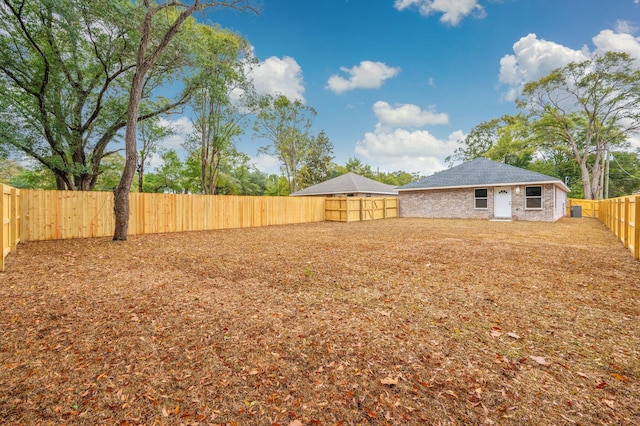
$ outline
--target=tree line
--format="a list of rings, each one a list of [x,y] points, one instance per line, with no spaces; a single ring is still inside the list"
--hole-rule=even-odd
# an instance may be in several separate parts
[[[451,164],[481,156],[563,179],[571,189],[570,195],[577,198],[598,199],[626,195],[640,190],[640,149],[631,150],[631,137],[637,136],[640,129],[640,71],[635,60],[626,53],[608,52],[588,60],[563,66],[537,81],[527,83],[516,101],[518,111],[517,115],[506,115],[475,126],[447,161]]]
[[[247,40],[231,31],[197,21],[196,14],[222,9],[248,13],[259,13],[250,0],[133,1],[127,0],[0,0],[0,116],[0,156],[4,178],[16,186],[47,187],[69,190],[114,190],[116,225],[113,239],[126,239],[129,191],[261,194],[284,195],[349,171],[399,186],[418,177],[405,172],[377,173],[354,157],[341,167],[333,162],[333,146],[324,131],[313,134],[314,108],[281,95],[259,96],[251,82],[252,67],[258,63]],[[629,152],[629,138],[640,129],[640,72],[627,54],[610,52],[581,63],[573,63],[525,86],[517,103],[520,113],[482,123],[474,128],[448,160],[451,164],[483,156],[566,179],[576,196],[595,198],[638,190],[638,153]],[[282,175],[267,176],[252,168],[246,155],[236,150],[235,141],[248,129],[264,144],[260,151],[279,159]],[[160,143],[175,130],[162,125],[162,118],[187,109],[192,112],[193,132],[183,146],[188,156],[183,160]],[[158,169],[149,171],[150,160],[160,155],[162,161]],[[24,169],[14,158],[29,158],[34,166]],[[167,97],[168,87],[178,88],[172,98]]]
[[[248,155],[236,151],[227,155],[220,165],[214,194],[225,195],[249,195],[286,196],[290,194],[290,182],[284,174],[270,174],[262,172],[253,166]],[[161,162],[153,171],[145,173],[142,180],[135,179],[130,191],[138,192],[187,194],[206,194],[201,178],[201,164],[196,156],[190,156],[183,160],[175,150],[161,150],[160,158]],[[329,156],[327,162],[306,164],[300,171],[298,183],[300,189],[352,172],[392,186],[400,186],[422,177],[405,171],[386,172],[374,169],[357,158],[351,158],[341,165],[332,161],[334,156]],[[26,167],[14,159],[0,158],[0,182],[18,188],[56,190],[55,179],[51,171],[41,166]],[[123,156],[118,153],[106,158],[103,162],[103,170],[97,180],[94,191],[112,191],[118,184],[125,161]]]
[[[223,7],[246,11],[255,11],[248,1],[232,0],[221,1],[161,2],[119,0],[112,2],[65,0],[1,0],[0,15],[7,28],[0,36],[0,115],[5,124],[0,137],[5,179],[17,186],[41,187],[65,190],[114,190],[119,198],[124,190],[167,192],[287,194],[335,176],[343,168],[333,163],[333,146],[324,132],[314,135],[310,131],[317,111],[301,102],[281,96],[258,96],[250,81],[251,68],[256,62],[248,42],[235,33],[215,26],[198,23],[192,15],[208,8]],[[254,138],[267,142],[260,150],[279,159],[284,179],[267,176],[253,169],[246,155],[235,150],[234,141],[252,126]],[[183,162],[175,152],[162,148],[162,141],[175,131],[161,123],[162,117],[186,109],[191,111],[194,131],[183,145],[188,157]],[[399,184],[407,182],[392,177],[403,173],[368,173],[371,177]],[[25,168],[8,158],[10,154],[31,158],[34,167]],[[182,88],[172,100],[164,97],[162,91],[168,84]],[[162,163],[158,170],[149,172],[150,159],[160,155]]]

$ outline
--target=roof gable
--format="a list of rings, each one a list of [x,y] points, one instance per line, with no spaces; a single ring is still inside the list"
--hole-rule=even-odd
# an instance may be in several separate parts
[[[398,188],[399,191],[410,190],[445,188],[482,186],[497,186],[503,184],[553,183],[566,191],[570,190],[560,179],[539,173],[483,158],[478,158],[454,167],[434,174],[416,182],[412,182]]]
[[[350,172],[348,173],[295,192],[289,195],[295,196],[316,195],[325,195],[353,193],[366,193],[384,195],[398,195],[394,186],[388,185]]]

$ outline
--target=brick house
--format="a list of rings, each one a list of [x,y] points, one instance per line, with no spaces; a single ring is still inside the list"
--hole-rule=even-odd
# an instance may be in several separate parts
[[[351,196],[358,197],[364,197],[397,196],[397,192],[394,186],[385,184],[359,175],[351,172],[301,190],[294,192],[289,196],[314,196],[337,197]]]
[[[400,217],[492,219],[520,220],[553,222],[564,216],[566,209],[568,188],[560,179],[483,158],[479,158],[398,188],[400,204]]]

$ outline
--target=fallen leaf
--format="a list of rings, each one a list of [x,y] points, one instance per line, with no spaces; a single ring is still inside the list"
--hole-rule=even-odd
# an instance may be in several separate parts
[[[289,424],[289,426],[304,426],[302,422],[298,420],[292,420]]]
[[[395,379],[389,376],[380,380],[381,383],[385,385],[390,385],[390,386],[399,384],[398,383],[398,379],[396,377]]]
[[[452,390],[448,390],[444,392],[444,393],[449,395],[455,398],[456,399],[458,399],[458,395],[453,391]]]
[[[628,378],[620,374],[616,373],[613,373],[610,375],[617,379],[621,381],[625,382],[629,380]]]
[[[577,372],[577,375],[581,377],[589,379],[588,378],[590,377],[586,374],[581,372]]]
[[[597,389],[601,389],[607,386],[608,385],[607,382],[603,381],[602,382],[594,387]]]
[[[609,408],[614,409],[614,401],[612,400],[604,399],[601,401],[609,407]]]
[[[540,365],[548,365],[548,363],[544,357],[536,356],[529,356],[529,358],[530,358]]]
[[[504,333],[501,333],[501,332],[494,329],[492,330],[491,331],[491,337],[499,337]]]
[[[520,336],[517,334],[513,332],[508,332],[507,335],[508,336],[514,339],[520,339]]]

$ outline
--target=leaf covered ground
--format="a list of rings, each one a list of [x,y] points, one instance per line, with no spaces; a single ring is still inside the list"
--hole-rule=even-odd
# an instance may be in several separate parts
[[[23,243],[7,260],[7,272],[0,274],[0,417],[7,424],[209,424],[268,425],[540,424],[625,425],[640,424],[640,264],[598,220],[567,218],[555,223],[399,219],[357,223],[326,223],[177,234],[134,236],[124,243],[101,239]]]

